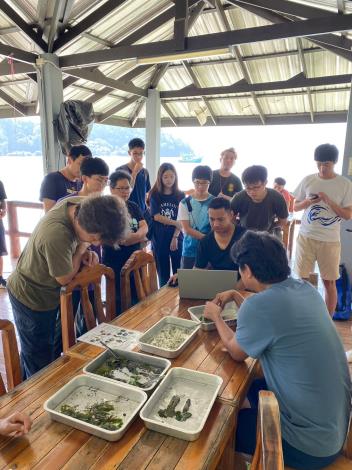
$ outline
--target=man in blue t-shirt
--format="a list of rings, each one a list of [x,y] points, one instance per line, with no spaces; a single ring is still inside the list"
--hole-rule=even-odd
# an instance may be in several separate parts
[[[259,359],[265,378],[253,382],[247,396],[251,407],[239,411],[236,436],[236,451],[253,454],[256,442],[256,424],[258,408],[258,393],[260,389],[268,389],[274,393],[279,403],[283,450],[285,465],[301,469],[321,469],[335,460],[345,441],[351,408],[351,380],[344,350],[340,339],[321,296],[308,282],[291,278],[285,250],[280,241],[268,233],[248,231],[237,243],[231,253],[239,268],[242,280],[246,288],[257,293],[244,301],[243,297],[236,291],[227,291],[217,295],[213,302],[207,302],[205,316],[215,322],[222,341],[235,361],[243,361],[249,356]],[[238,313],[237,328],[235,335],[221,318],[221,311],[226,303],[234,300],[241,305]]]
[[[143,140],[139,138],[134,138],[129,142],[128,147],[129,148],[128,153],[130,157],[130,161],[128,163],[117,168],[115,171],[122,170],[128,173],[131,177],[131,181],[132,191],[129,200],[137,204],[144,215],[146,208],[146,196],[150,189],[151,188],[148,170],[144,168],[142,162],[145,148],[145,144]]]

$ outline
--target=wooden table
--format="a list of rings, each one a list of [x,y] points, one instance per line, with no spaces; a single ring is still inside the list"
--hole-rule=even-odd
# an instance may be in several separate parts
[[[26,437],[14,439],[8,438],[0,438],[0,469],[82,469],[164,469],[201,469],[224,468],[229,468],[230,464],[221,459],[223,455],[233,458],[232,444],[238,408],[245,395],[255,370],[255,360],[247,359],[245,363],[235,363],[225,351],[217,333],[200,331],[194,340],[180,356],[172,361],[172,366],[180,366],[220,375],[224,380],[219,397],[215,403],[199,439],[192,443],[174,438],[146,429],[142,421],[137,418],[121,440],[115,443],[111,443],[57,422],[51,421],[43,409],[43,403],[47,399],[73,377],[81,372],[84,365],[103,351],[101,348],[83,343],[76,344],[68,353],[0,399],[0,415],[4,416],[16,411],[25,411],[32,416],[34,423],[31,431]],[[202,302],[179,300],[177,289],[163,288],[143,302],[131,308],[112,323],[117,325],[144,331],[165,315],[165,307],[170,308],[171,315],[189,318],[187,308]]]

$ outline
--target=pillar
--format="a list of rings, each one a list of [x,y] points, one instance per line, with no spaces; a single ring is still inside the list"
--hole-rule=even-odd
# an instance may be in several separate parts
[[[158,90],[154,89],[148,89],[148,96],[146,102],[146,166],[150,175],[151,184],[153,185],[156,180],[158,169],[160,165],[160,137],[161,115],[160,94]]]
[[[37,63],[38,70],[37,75],[41,125],[42,147],[43,164],[44,174],[58,170],[64,167],[66,163],[66,159],[62,152],[57,137],[57,129],[55,123],[57,119],[63,99],[63,86],[62,73],[59,67],[59,58],[54,54],[46,53],[39,56]]]
[[[347,221],[343,220],[341,224],[341,260],[345,265],[351,280],[352,280],[352,220]],[[343,161],[342,172],[343,176],[347,177],[352,182],[352,92],[350,92],[350,97],[349,108],[347,118],[346,134]]]

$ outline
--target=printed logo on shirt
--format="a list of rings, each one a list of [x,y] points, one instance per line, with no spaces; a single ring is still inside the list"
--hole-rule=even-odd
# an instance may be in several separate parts
[[[228,192],[232,193],[234,190],[235,189],[234,184],[230,183],[229,185],[228,183]]]
[[[167,218],[175,220],[177,215],[177,209],[178,209],[176,205],[168,203],[162,203],[160,206],[160,214],[163,216],[167,217]]]
[[[324,226],[329,226],[341,221],[340,217],[336,215],[335,216],[331,215],[331,211],[327,207],[317,204],[311,205],[311,207],[307,215],[307,220],[309,224],[314,223],[312,222],[317,222]]]
[[[72,194],[77,192],[77,189],[75,188],[67,188],[67,193]]]

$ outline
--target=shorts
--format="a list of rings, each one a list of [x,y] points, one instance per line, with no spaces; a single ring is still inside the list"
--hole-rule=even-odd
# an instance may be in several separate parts
[[[341,249],[341,242],[327,242],[311,239],[299,234],[297,240],[294,270],[299,277],[302,278],[308,279],[311,272],[314,272],[314,265],[317,260],[321,278],[325,280],[335,281],[340,277],[339,268]]]
[[[5,231],[2,219],[0,219],[0,256],[5,256],[8,254],[6,246],[5,237]]]

